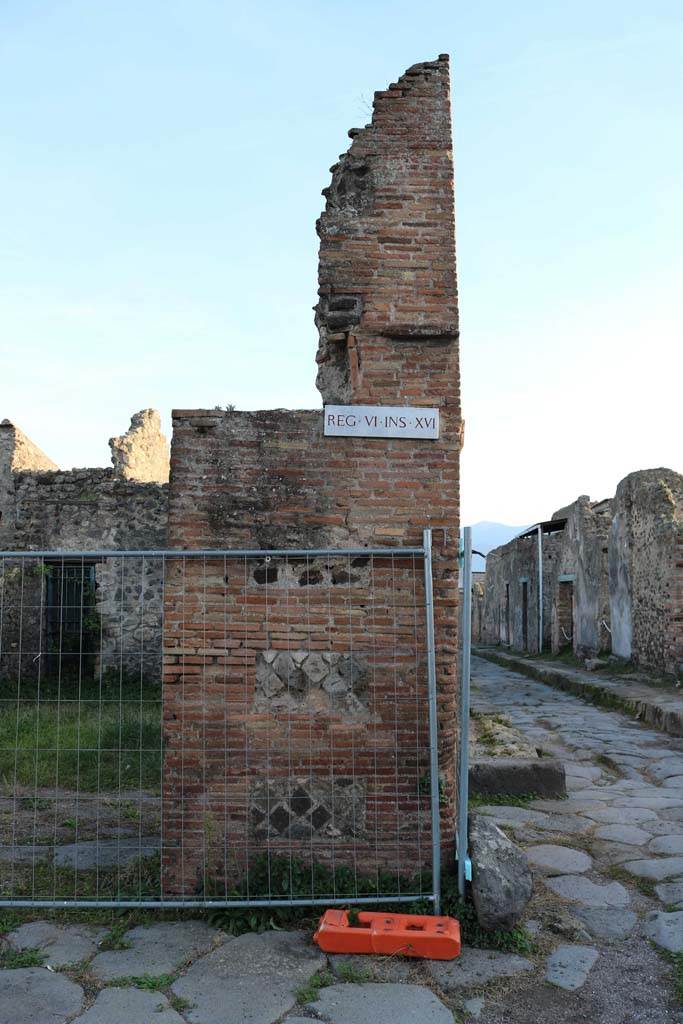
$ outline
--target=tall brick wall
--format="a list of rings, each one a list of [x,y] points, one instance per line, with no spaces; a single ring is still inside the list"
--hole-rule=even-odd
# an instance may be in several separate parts
[[[372,124],[351,132],[352,146],[336,166],[319,226],[318,385],[325,402],[439,407],[442,423],[439,440],[324,437],[322,410],[249,412],[184,410],[174,412],[169,511],[170,546],[186,548],[285,548],[419,545],[425,525],[434,528],[439,736],[444,837],[450,849],[453,834],[457,632],[458,466],[461,431],[458,364],[453,192],[448,62],[446,57],[416,66],[375,98]],[[336,848],[327,829],[304,838],[280,833],[283,847],[318,860],[355,855],[366,871],[380,864],[407,873],[429,859],[424,783],[428,759],[421,564],[359,558],[357,564],[247,562],[241,572],[217,559],[170,564],[166,582],[164,864],[168,889],[188,894],[206,889],[206,864],[230,878],[246,845],[279,844],[259,823],[265,778],[281,780],[302,771],[322,802],[327,779],[354,767],[344,806],[363,827],[341,827]],[[283,716],[280,691],[270,669],[279,652],[295,658],[286,671],[293,672],[318,650],[337,673],[325,692],[338,693],[344,672],[349,689],[342,701],[329,699],[308,684]],[[426,847],[416,848],[417,821]],[[352,657],[342,670],[333,659]]]

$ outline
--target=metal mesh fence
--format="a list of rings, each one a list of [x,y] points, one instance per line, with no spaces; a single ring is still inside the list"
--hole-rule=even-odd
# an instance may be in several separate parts
[[[439,808],[429,550],[416,548],[336,551],[0,553],[0,901],[9,904],[214,905],[336,903],[427,898],[438,906]]]

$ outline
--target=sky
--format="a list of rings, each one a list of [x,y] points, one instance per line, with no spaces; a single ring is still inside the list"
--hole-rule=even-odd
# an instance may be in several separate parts
[[[0,409],[63,467],[109,464],[108,437],[124,432],[134,410],[155,406],[170,432],[170,409],[234,405],[241,409],[321,406],[315,382],[316,223],[331,165],[350,143],[346,131],[369,121],[371,97],[414,63],[448,51],[452,59],[463,408],[466,424],[461,487],[462,523],[490,520],[521,525],[542,519],[580,494],[608,497],[628,471],[664,465],[683,471],[682,189],[683,7],[679,0],[561,0],[492,0],[482,3],[389,0],[231,3],[222,0],[119,0],[0,0]]]

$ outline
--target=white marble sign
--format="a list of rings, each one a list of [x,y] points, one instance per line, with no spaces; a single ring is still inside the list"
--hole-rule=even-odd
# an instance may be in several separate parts
[[[423,439],[439,439],[439,410],[435,408],[368,406],[357,405],[349,406],[327,405],[324,410],[324,433],[328,436],[352,436]]]

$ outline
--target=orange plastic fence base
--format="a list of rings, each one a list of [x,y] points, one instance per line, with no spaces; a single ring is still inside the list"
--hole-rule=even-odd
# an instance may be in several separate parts
[[[452,960],[460,954],[461,946],[459,922],[452,918],[370,912],[359,912],[357,925],[350,926],[347,911],[331,909],[325,912],[320,921],[313,939],[323,952],[336,953],[399,955],[442,960]]]

